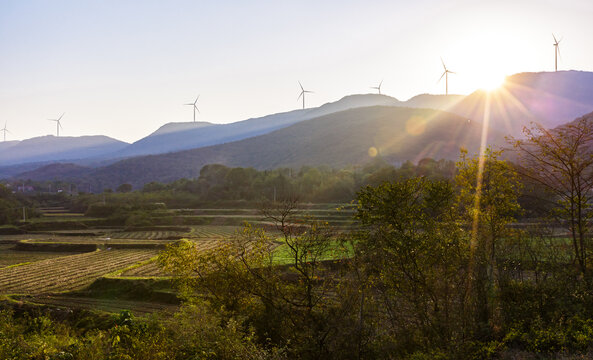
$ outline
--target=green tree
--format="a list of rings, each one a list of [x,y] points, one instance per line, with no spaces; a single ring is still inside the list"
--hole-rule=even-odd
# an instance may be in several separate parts
[[[516,215],[521,211],[518,200],[522,186],[517,173],[509,162],[500,160],[501,151],[494,151],[487,147],[483,155],[472,158],[467,158],[467,151],[462,150],[460,159],[457,165],[458,173],[455,179],[459,194],[458,204],[462,217],[471,229],[471,264],[470,275],[476,280],[472,285],[473,291],[470,296],[476,301],[478,321],[484,324],[489,324],[492,330],[500,330],[501,323],[500,302],[500,286],[499,269],[497,263],[504,252],[501,250],[503,238],[511,235],[511,230],[508,225],[515,220]]]
[[[451,348],[465,337],[464,289],[466,285],[464,269],[467,262],[467,239],[457,223],[454,208],[455,195],[452,185],[445,181],[430,181],[420,177],[399,182],[384,183],[376,187],[368,186],[359,192],[357,217],[361,222],[361,231],[356,235],[359,240],[355,253],[362,263],[363,268],[373,286],[378,302],[383,305],[385,317],[383,324],[401,352],[400,356],[431,343],[434,347]]]
[[[131,192],[132,190],[132,185],[127,183],[126,183],[119,185],[116,190],[117,192],[124,193]]]

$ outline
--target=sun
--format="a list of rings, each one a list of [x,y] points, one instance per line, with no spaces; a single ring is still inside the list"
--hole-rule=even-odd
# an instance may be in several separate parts
[[[480,88],[486,91],[494,91],[498,89],[504,85],[505,81],[505,77],[503,76],[498,75],[494,74],[485,74],[485,75],[480,81]]]

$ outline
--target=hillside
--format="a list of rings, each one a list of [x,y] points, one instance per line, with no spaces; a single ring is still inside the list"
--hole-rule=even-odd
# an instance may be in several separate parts
[[[290,167],[297,168],[304,165],[318,166],[325,165],[337,168],[364,163],[370,160],[375,148],[378,154],[394,164],[408,160],[417,161],[426,157],[441,159],[458,159],[460,146],[475,152],[479,147],[482,128],[480,124],[453,114],[434,110],[376,106],[349,110],[298,123],[271,133],[243,140],[181,152],[139,157],[123,160],[108,166],[89,171],[82,182],[93,184],[93,188],[115,187],[122,183],[130,183],[137,187],[151,181],[169,182],[182,177],[197,177],[202,166],[212,163],[218,163],[230,166],[254,167],[258,169],[269,169],[279,167]],[[491,132],[491,141],[500,143],[503,135]]]
[[[122,149],[129,144],[106,136],[57,137],[50,135],[20,141],[14,144],[7,149],[0,152],[0,166],[3,166],[33,162],[55,161],[99,157]]]
[[[398,100],[388,96],[375,94],[368,94],[364,95],[355,95],[347,96],[335,102],[328,103],[316,108],[298,110],[259,117],[227,124],[195,123],[169,123],[147,137],[139,140],[117,153],[113,157],[126,157],[170,152],[196,148],[235,141],[268,133],[301,121],[312,119],[320,116],[353,108],[380,105],[398,106],[402,104]]]
[[[55,180],[70,181],[75,181],[87,175],[91,170],[91,168],[69,163],[55,163],[53,164],[46,165],[31,171],[24,172],[18,175],[20,178],[33,180],[36,181]]]
[[[507,77],[505,84],[502,88],[492,93],[477,91],[464,98],[456,104],[448,108],[448,110],[459,115],[480,121],[483,117],[486,103],[490,101],[491,121],[491,126],[514,136],[521,136],[522,128],[533,121],[541,123],[544,127],[551,128],[561,125],[593,110],[593,73],[581,71],[560,71],[558,72],[523,73]]]

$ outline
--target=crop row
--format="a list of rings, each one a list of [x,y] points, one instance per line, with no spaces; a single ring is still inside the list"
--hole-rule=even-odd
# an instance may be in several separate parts
[[[178,238],[182,237],[184,233],[177,231],[136,231],[134,232],[125,232],[115,233],[111,235],[112,238],[123,239],[135,239],[158,240],[162,240]]]
[[[60,291],[65,291],[80,288],[88,284],[98,277],[107,273],[124,268],[132,264],[149,259],[157,254],[157,250],[104,250],[43,260],[15,267],[0,269],[0,293],[20,293],[35,294]]]
[[[120,275],[123,277],[144,277],[167,276],[171,275],[163,272],[156,260],[152,260],[152,261],[125,271]],[[218,240],[201,240],[196,242],[198,251],[206,251],[210,250],[219,246],[222,242]]]
[[[192,227],[192,231],[189,235],[193,238],[220,239],[218,238],[228,238],[234,235],[234,233],[241,227],[233,226],[217,226],[208,225],[204,226],[196,226]]]
[[[159,311],[173,311],[178,307],[175,305],[127,300],[100,299],[59,295],[43,295],[27,300],[36,303],[50,305],[55,307],[96,309],[109,312],[117,313],[123,310],[131,310],[136,316]]]

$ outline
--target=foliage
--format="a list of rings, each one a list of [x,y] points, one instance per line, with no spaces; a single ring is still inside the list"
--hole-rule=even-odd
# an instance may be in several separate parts
[[[590,243],[590,221],[593,216],[593,209],[591,205],[593,190],[593,123],[590,117],[582,117],[571,123],[549,131],[536,123],[530,128],[524,128],[525,140],[514,140],[514,147],[518,149],[523,163],[525,176],[542,185],[555,195],[557,202],[557,216],[563,220],[571,235],[575,261],[578,271],[582,274],[586,281],[590,281],[588,260],[592,247]]]

